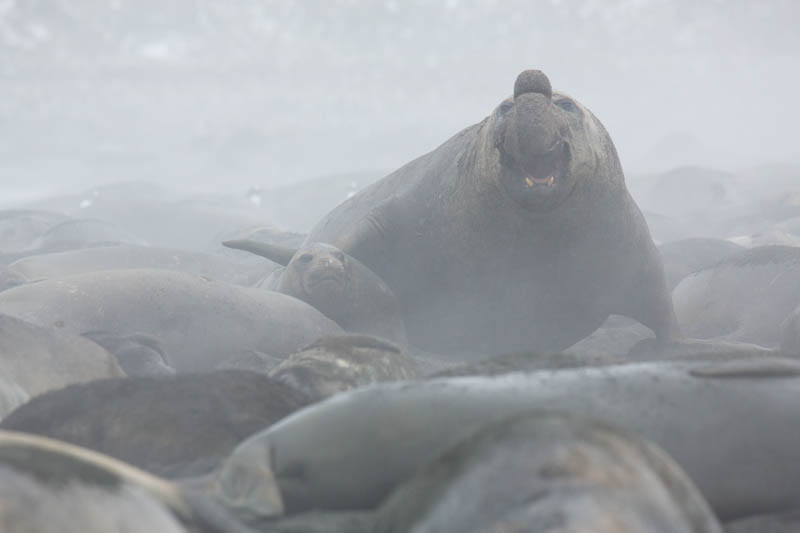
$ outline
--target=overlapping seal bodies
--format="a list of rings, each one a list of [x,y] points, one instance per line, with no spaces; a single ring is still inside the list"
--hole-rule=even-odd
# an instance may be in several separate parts
[[[321,220],[308,236],[307,242],[327,242],[359,260],[389,285],[403,309],[410,342],[429,352],[451,353],[463,350],[487,353],[561,350],[593,332],[610,313],[631,316],[654,330],[659,338],[675,336],[677,329],[661,262],[642,215],[627,191],[614,145],[600,122],[581,104],[565,95],[551,92],[546,76],[538,71],[524,71],[517,80],[514,97],[503,101],[488,118],[463,130],[435,150],[411,162],[347,200]]]

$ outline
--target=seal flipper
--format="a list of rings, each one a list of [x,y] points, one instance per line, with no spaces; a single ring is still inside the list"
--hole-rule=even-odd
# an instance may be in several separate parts
[[[222,242],[223,246],[230,248],[246,251],[268,259],[283,266],[287,266],[298,249],[289,248],[258,241],[246,239],[239,239],[237,240],[230,240]]]

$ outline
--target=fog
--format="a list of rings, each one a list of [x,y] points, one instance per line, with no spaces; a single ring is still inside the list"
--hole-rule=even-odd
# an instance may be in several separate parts
[[[800,6],[790,0],[763,2],[710,0],[442,1],[340,1],[296,2],[197,0],[1,0],[0,9],[0,181],[4,206],[46,194],[79,190],[98,184],[140,180],[192,191],[224,191],[241,195],[252,185],[271,188],[324,176],[351,174],[375,178],[432,149],[459,130],[482,119],[511,92],[516,74],[527,68],[539,68],[549,75],[554,88],[577,98],[599,117],[613,137],[628,177],[694,163],[732,172],[767,163],[798,164],[795,129],[800,111],[794,104],[798,69]]]

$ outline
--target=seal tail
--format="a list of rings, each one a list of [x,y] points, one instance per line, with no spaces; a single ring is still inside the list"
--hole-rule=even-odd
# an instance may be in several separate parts
[[[296,249],[270,244],[263,242],[245,239],[238,240],[230,240],[222,242],[223,246],[230,248],[246,251],[268,259],[283,266],[287,266],[297,251]]]

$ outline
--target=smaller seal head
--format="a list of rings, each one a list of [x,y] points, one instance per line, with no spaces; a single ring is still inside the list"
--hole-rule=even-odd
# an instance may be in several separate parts
[[[279,291],[291,295],[308,303],[327,315],[336,309],[341,303],[348,288],[347,265],[347,256],[340,250],[333,246],[321,243],[313,243],[299,250],[291,260],[283,277]]]

